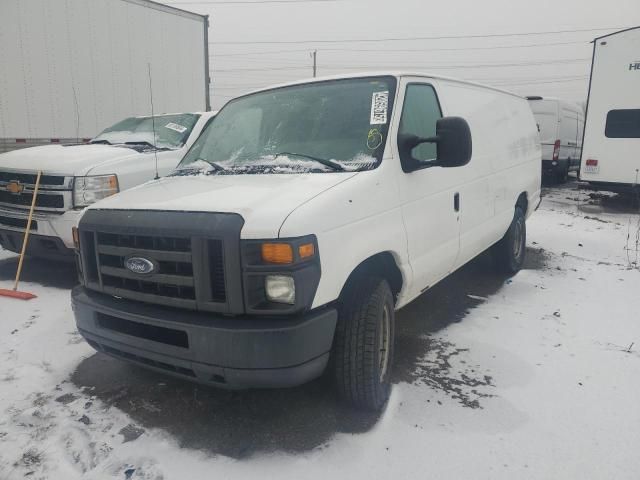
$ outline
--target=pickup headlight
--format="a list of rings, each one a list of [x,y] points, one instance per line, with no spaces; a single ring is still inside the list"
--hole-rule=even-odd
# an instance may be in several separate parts
[[[74,182],[73,199],[75,208],[84,208],[100,200],[115,194],[119,192],[118,180],[116,175],[100,175],[96,176],[75,177]]]

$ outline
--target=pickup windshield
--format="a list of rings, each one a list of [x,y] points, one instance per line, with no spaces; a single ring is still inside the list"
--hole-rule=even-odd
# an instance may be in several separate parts
[[[175,174],[203,173],[216,175],[278,173],[321,173],[368,170],[376,167],[383,155],[396,85],[394,77],[369,77],[352,79],[323,81],[279,88],[247,95],[229,102],[203,132],[180,164]]]
[[[91,143],[102,143],[124,145],[144,145],[161,149],[173,149],[183,147],[199,117],[197,114],[186,113],[171,115],[160,115],[153,117],[133,117],[125,119],[102,131]],[[154,121],[155,123],[155,137],[154,134]]]

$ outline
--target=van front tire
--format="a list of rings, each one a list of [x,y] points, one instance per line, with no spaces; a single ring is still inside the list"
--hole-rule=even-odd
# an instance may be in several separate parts
[[[390,287],[386,280],[376,277],[363,276],[353,279],[347,287],[341,303],[334,342],[333,361],[334,376],[338,392],[342,399],[353,406],[363,409],[378,411],[382,409],[388,400],[391,388],[390,376],[393,359],[394,333],[394,302]]]
[[[526,245],[526,221],[524,211],[520,206],[516,206],[513,220],[509,228],[503,238],[496,244],[492,248],[492,252],[496,266],[499,271],[510,275],[514,275],[522,268],[525,259]]]

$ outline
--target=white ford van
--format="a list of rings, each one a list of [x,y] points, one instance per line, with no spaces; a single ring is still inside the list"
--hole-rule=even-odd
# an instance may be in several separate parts
[[[165,175],[173,170],[214,114],[207,113],[188,113],[127,118],[104,130],[88,144],[60,144],[28,148],[0,154],[0,245],[9,251],[20,252],[38,170],[43,171],[29,241],[27,254],[56,259],[74,259],[72,232],[85,208],[96,201],[152,179],[156,176],[156,157],[158,174]]]
[[[562,183],[566,182],[569,171],[579,171],[582,148],[582,140],[584,128],[584,114],[581,107],[575,104],[554,98],[545,98],[538,96],[528,96],[528,100],[539,127],[542,150],[542,163],[543,173]]]
[[[501,269],[514,274],[521,267],[525,253],[525,221],[540,201],[541,157],[536,123],[525,99],[490,87],[430,76],[388,73],[316,79],[258,91],[230,101],[204,131],[172,175],[97,203],[88,209],[79,223],[79,254],[82,284],[71,293],[78,330],[95,349],[125,360],[188,379],[228,388],[293,386],[311,380],[329,369],[343,398],[359,407],[380,409],[389,395],[394,343],[394,313],[462,265],[492,246]]]

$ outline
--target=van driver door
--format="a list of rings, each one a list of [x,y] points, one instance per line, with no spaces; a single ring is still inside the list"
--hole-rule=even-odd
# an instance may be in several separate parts
[[[406,158],[402,158],[398,145],[397,138],[403,135],[415,135],[421,137],[431,137],[436,135],[436,123],[443,115],[437,93],[437,83],[429,79],[405,77],[401,82],[399,99],[402,99],[401,115],[396,134],[395,155],[401,167],[397,182],[402,204],[402,213],[407,235],[409,261],[413,270],[414,286],[412,293],[416,295],[425,290],[444,277],[452,270],[459,252],[459,193],[456,189],[458,179],[454,168],[445,168],[435,165],[436,155],[436,145],[432,143],[423,143],[411,151],[411,156],[418,161],[419,167],[408,167],[409,163]]]

